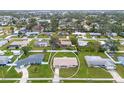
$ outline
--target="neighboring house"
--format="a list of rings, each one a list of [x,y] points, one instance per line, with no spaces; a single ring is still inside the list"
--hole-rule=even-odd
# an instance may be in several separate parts
[[[56,68],[54,67],[64,68],[77,67],[78,65],[77,59],[74,57],[55,57],[53,63],[53,67]]]
[[[6,40],[0,40],[0,47],[1,47],[9,42]]]
[[[72,43],[69,38],[59,38],[59,40],[60,46],[64,46],[62,47],[68,46],[72,46]]]
[[[82,38],[78,38],[78,46],[86,46],[88,43],[88,41],[84,41]]]
[[[5,52],[0,50],[0,55],[4,55],[5,53]]]
[[[8,56],[0,56],[0,66],[3,66],[7,64],[10,60]]]
[[[33,54],[35,55],[30,55],[30,56],[24,59],[22,59],[16,62],[17,69],[18,68],[20,68],[24,66],[38,64],[42,64],[44,56],[43,54]]]
[[[85,56],[86,64],[87,62],[88,67],[102,67],[106,69],[116,69],[116,66],[115,65],[110,59],[106,58],[102,58],[99,56]]]
[[[30,36],[39,35],[39,32],[29,32],[25,33],[26,36]]]
[[[88,33],[92,36],[101,36],[101,33]]]
[[[121,63],[123,66],[124,64],[124,56],[118,56],[117,58],[120,64]]]
[[[48,46],[48,42],[42,41],[37,41],[36,40],[35,45],[39,47],[44,47]]]
[[[120,41],[120,44],[123,45],[124,45],[124,41]]]
[[[28,40],[24,40],[22,41],[15,41],[10,44],[7,48],[10,49],[15,49],[23,47],[28,45],[29,43],[29,41]]]
[[[105,34],[109,37],[116,37],[117,35],[117,33],[116,33],[109,32]]]
[[[35,43],[36,46],[41,47],[45,47],[49,46],[49,39],[47,38],[43,38],[41,39],[37,39],[37,41]]]
[[[15,30],[13,34],[14,35],[18,35],[19,31]]]
[[[123,36],[124,36],[124,32],[122,32],[118,35]]]
[[[100,45],[105,45],[107,43],[104,41],[99,41],[100,43]]]
[[[117,33],[111,33],[112,36],[115,37],[117,36]]]
[[[21,53],[21,51],[19,50],[11,50],[12,53],[13,51],[13,55],[20,55]]]
[[[82,32],[84,33],[80,32],[76,32],[71,34],[74,34],[72,35],[81,36],[86,36],[86,33]]]

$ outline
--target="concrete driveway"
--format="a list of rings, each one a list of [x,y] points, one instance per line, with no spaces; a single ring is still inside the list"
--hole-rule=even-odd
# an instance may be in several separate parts
[[[28,79],[28,72],[27,68],[23,68],[19,70],[22,72],[22,77],[20,81],[20,83],[26,83]]]
[[[53,83],[59,83],[60,79],[59,78],[59,68],[56,67],[55,70],[54,74]]]
[[[109,72],[116,81],[116,82],[121,83],[123,83],[124,82],[124,78],[123,80],[116,70],[110,70],[107,72]]]

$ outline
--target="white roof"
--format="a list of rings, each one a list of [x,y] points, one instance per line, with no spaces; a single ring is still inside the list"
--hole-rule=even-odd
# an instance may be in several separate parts
[[[15,41],[10,44],[11,45],[21,45],[19,46],[27,45],[29,42],[25,40],[26,41]]]
[[[68,66],[78,65],[77,59],[74,57],[55,57],[54,60],[53,65],[54,67],[57,66],[61,66],[59,67],[64,66],[70,67]]]
[[[71,34],[75,35],[86,35],[86,33],[78,32],[76,32]]]

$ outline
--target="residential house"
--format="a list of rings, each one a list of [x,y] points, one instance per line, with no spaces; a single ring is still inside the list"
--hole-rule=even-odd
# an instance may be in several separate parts
[[[0,40],[0,47],[1,47],[9,42],[6,40]]]
[[[55,57],[53,62],[53,66],[54,68],[59,67],[60,68],[64,68],[77,67],[78,65],[77,59],[74,57]]]
[[[101,67],[107,69],[116,69],[116,66],[115,65],[110,59],[106,58],[102,58],[99,56],[85,56],[86,64],[87,62],[88,67]]]
[[[45,47],[49,46],[49,40],[47,39],[38,39],[35,43],[36,46],[41,47]]]
[[[9,63],[10,61],[9,57],[7,56],[0,56],[0,66],[3,66]]]
[[[84,46],[88,45],[88,41],[84,41],[84,39],[82,38],[78,38],[78,46]]]
[[[72,43],[70,39],[68,38],[59,38],[60,47],[61,46],[65,47],[68,46],[72,46]]]

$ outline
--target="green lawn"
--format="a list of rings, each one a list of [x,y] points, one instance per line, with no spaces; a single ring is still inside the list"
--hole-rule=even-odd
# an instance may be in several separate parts
[[[18,83],[20,81],[12,80],[0,80],[0,83]]]
[[[124,66],[120,65],[116,65],[116,69],[119,74],[123,79],[124,77]]]
[[[9,35],[3,35],[1,36],[0,37],[1,38],[5,38]]]
[[[119,51],[124,51],[124,46],[120,45],[118,47]]]
[[[28,69],[29,73],[29,77],[32,78],[46,78],[53,77],[53,74],[49,66],[50,65],[31,65]]]
[[[71,52],[59,52],[54,56],[57,57],[75,57],[75,55]]]
[[[10,68],[6,66],[2,67],[1,65],[0,70],[0,78],[20,78],[21,77],[21,73],[17,73],[15,69],[14,68],[13,66],[10,70],[10,71],[7,72],[7,69]]]
[[[80,52],[78,56],[80,60],[80,67],[79,72],[73,77],[80,78],[112,78],[112,76],[107,72],[101,68],[88,68],[84,58],[84,56],[88,55],[91,56],[91,55],[94,56],[100,56],[106,58],[106,55],[104,53],[100,53],[92,52],[93,53],[86,52],[82,52],[81,54]]]
[[[78,68],[77,67],[75,68],[61,68],[60,71],[60,77],[64,77],[64,78],[72,76],[74,73],[75,75],[75,71],[76,72]]]
[[[37,38],[49,38],[49,36],[45,34],[41,34],[37,36],[39,37]]]

